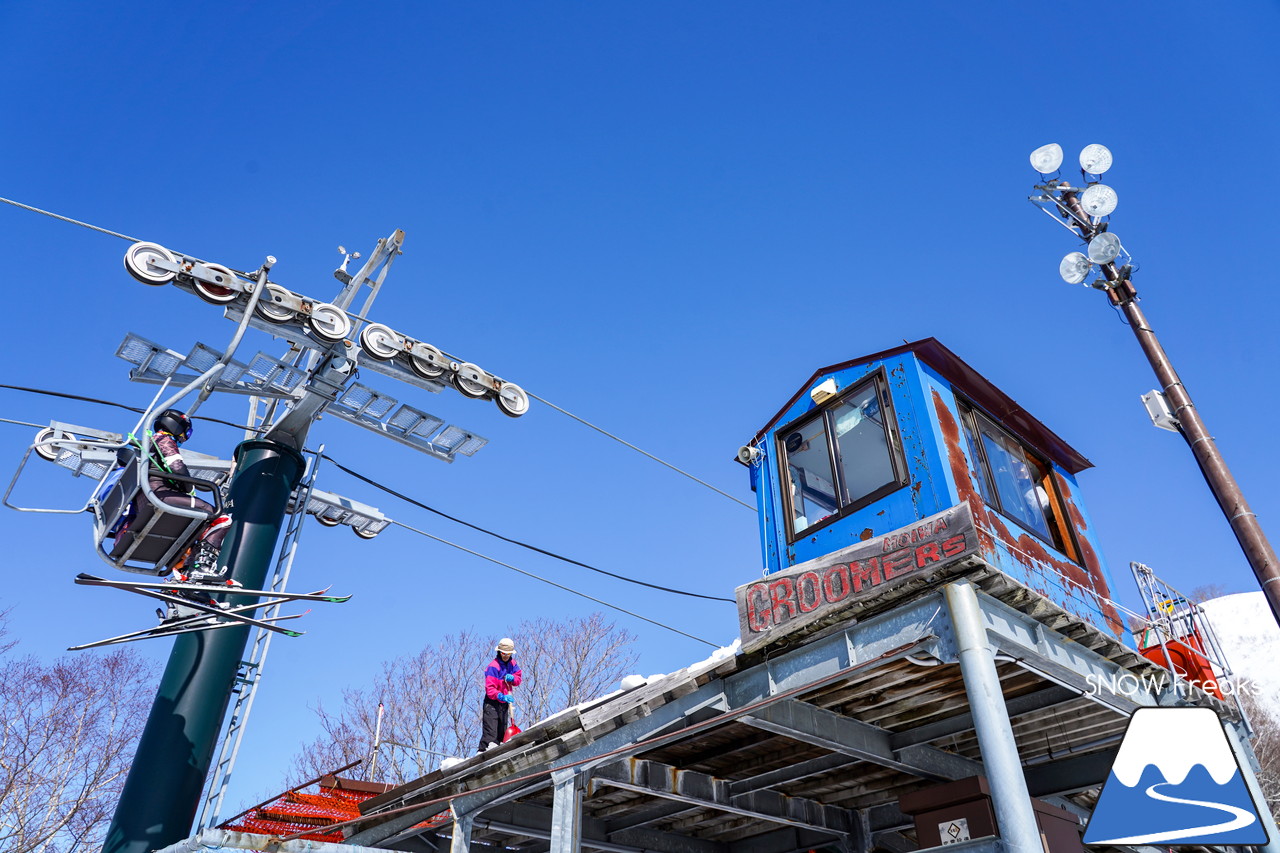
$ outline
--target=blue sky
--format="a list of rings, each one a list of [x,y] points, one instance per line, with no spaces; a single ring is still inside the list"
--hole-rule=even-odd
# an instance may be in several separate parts
[[[1145,309],[1268,531],[1277,536],[1273,429],[1280,410],[1266,383],[1277,357],[1271,197],[1277,194],[1277,7],[1257,1],[1203,8],[1122,3],[1094,11],[1066,4],[647,3],[643,4],[230,3],[4,4],[2,195],[244,270],[276,255],[273,280],[317,299],[334,294],[338,243],[364,252],[397,227],[408,237],[375,310],[375,317],[489,369],[752,503],[746,475],[732,455],[817,367],[935,335],[1095,462],[1079,479],[1123,602],[1136,604],[1127,562],[1145,561],[1178,587],[1257,588],[1182,439],[1153,429],[1137,398],[1156,384],[1134,340],[1098,293],[1062,284],[1055,269],[1074,241],[1025,201],[1035,177],[1026,155],[1044,142],[1110,145],[1120,205],[1111,226],[1142,265],[1135,279]],[[370,383],[491,439],[478,455],[447,466],[342,423],[322,421],[311,437],[339,461],[448,512],[623,574],[720,595],[760,574],[755,514],[540,405],[519,421],[450,391],[433,396],[374,377]],[[499,636],[524,617],[582,615],[592,604],[396,528],[371,543],[314,525],[306,531],[295,584],[354,593],[350,604],[313,610],[305,638],[275,643],[231,799],[271,793],[298,744],[316,734],[308,705],[331,703],[385,659],[469,626]],[[171,288],[144,288],[121,269],[126,242],[0,205],[0,240],[11,265],[3,382],[146,405],[153,389],[132,383],[113,350],[128,330],[184,352],[197,340],[222,348],[234,329],[214,308]],[[72,586],[76,571],[106,571],[92,554],[88,518],[4,512],[6,603],[25,650],[50,659],[68,645],[145,626],[151,607],[121,593]],[[329,469],[318,485],[380,507],[389,515],[725,645],[737,634],[733,606],[673,597],[614,582],[460,529]],[[133,421],[121,410],[0,390],[0,418],[126,429]],[[641,638],[642,672],[670,671],[706,655],[705,646],[621,616]],[[0,456],[15,467],[33,431],[0,423]],[[238,433],[206,424],[190,446],[228,456]],[[63,505],[85,499],[80,481],[49,479]],[[210,403],[201,413],[242,416],[238,398]],[[255,332],[245,347],[279,353],[282,346]],[[137,646],[162,661],[166,641]]]

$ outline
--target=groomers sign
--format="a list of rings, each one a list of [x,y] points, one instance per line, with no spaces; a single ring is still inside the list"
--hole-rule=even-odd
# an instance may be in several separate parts
[[[880,537],[872,538],[740,587],[736,591],[743,650],[766,644],[782,636],[823,621],[856,603],[866,603],[927,574],[955,564],[978,553],[978,540],[967,502]]]

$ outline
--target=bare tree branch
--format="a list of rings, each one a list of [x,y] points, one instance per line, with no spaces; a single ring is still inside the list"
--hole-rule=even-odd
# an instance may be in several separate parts
[[[296,782],[357,758],[364,758],[368,768],[379,701],[385,705],[376,781],[402,784],[422,776],[437,767],[443,757],[469,755],[479,738],[484,669],[493,657],[497,637],[482,637],[470,630],[444,637],[439,643],[384,663],[370,685],[344,690],[342,707],[335,712],[316,706],[323,733],[295,756],[290,781]],[[596,614],[583,618],[558,621],[542,619],[523,622],[511,633],[517,644],[516,658],[523,669],[523,682],[516,691],[515,717],[524,726],[607,692],[635,665],[636,655],[630,648],[636,637]]]
[[[5,710],[0,722],[0,849],[13,853],[41,850],[50,853],[68,853],[100,847],[151,699],[156,672],[131,649],[79,654],[45,664],[33,657],[8,658],[14,642],[5,642],[3,616],[0,612],[0,706]]]

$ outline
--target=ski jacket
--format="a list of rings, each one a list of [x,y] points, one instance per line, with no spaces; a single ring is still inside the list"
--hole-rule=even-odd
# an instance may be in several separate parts
[[[181,455],[178,442],[172,435],[164,431],[152,434],[151,449],[151,461],[156,468],[182,476],[190,476],[190,473]],[[152,472],[149,476],[149,486],[154,491],[161,488],[172,489],[185,493],[193,493],[193,487],[188,484],[166,479],[162,475]]]
[[[522,671],[514,656],[506,662],[495,656],[494,660],[489,663],[485,671],[485,690],[487,699],[497,701],[498,693],[510,694],[515,687],[520,685],[522,678]],[[512,682],[507,682],[505,677],[508,673],[514,676]]]

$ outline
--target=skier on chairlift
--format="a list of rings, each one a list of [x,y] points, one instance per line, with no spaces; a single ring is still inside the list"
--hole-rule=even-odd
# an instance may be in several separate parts
[[[153,493],[162,503],[172,506],[212,513],[214,508],[211,504],[195,496],[193,488],[177,481],[166,478],[162,471],[185,477],[191,476],[178,448],[192,436],[193,426],[191,420],[184,412],[168,408],[154,419],[151,432],[150,453],[151,471],[148,482]],[[191,555],[183,567],[188,571],[178,574],[178,579],[202,583],[224,581],[224,571],[217,566],[217,556],[231,521],[228,515],[212,517],[193,546]],[[128,525],[143,525],[154,510],[144,502],[140,501]],[[226,579],[227,584],[238,585]]]

